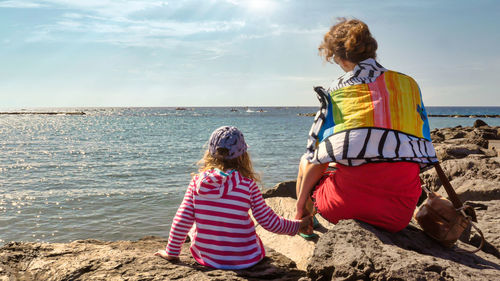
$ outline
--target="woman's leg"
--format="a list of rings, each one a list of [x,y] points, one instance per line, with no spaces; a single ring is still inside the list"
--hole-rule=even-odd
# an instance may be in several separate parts
[[[313,203],[310,196],[312,190],[319,180],[320,180],[328,166],[328,163],[322,164],[313,164],[308,161],[303,157],[300,162],[299,166],[299,170],[297,178],[296,190],[297,198],[297,208],[296,219],[299,219],[313,212]]]
[[[305,168],[305,167],[307,160],[306,161],[303,157],[302,159],[301,157],[299,165],[299,169],[297,178],[296,183],[296,198],[298,198],[300,194],[302,180]]]

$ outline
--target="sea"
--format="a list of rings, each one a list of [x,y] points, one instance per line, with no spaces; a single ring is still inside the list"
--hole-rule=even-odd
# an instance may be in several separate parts
[[[172,219],[182,199],[192,174],[198,170],[197,162],[206,149],[206,143],[213,130],[224,125],[236,126],[243,132],[256,170],[262,175],[261,189],[269,188],[282,181],[295,180],[298,169],[299,158],[304,153],[309,130],[314,117],[300,115],[317,112],[317,107],[213,107],[161,108],[57,108],[11,109],[2,111],[35,112],[55,112],[51,115],[35,114],[0,114],[0,245],[13,241],[46,242],[65,242],[89,238],[112,241],[121,240],[134,240],[151,235],[167,237]],[[427,107],[428,114],[457,115],[500,115],[500,107]],[[472,126],[477,117],[429,117],[431,129],[460,126]],[[489,125],[500,126],[500,118],[480,118]],[[65,114],[69,112],[84,112],[84,115]]]

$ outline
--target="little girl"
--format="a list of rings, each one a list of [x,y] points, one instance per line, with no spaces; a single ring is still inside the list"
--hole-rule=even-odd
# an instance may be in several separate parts
[[[208,149],[200,162],[200,173],[194,176],[186,192],[182,203],[177,212],[172,224],[166,250],[160,250],[154,255],[170,260],[177,260],[183,243],[193,224],[195,225],[190,249],[193,256],[197,262],[205,266],[222,269],[239,269],[251,267],[264,258],[265,252],[262,242],[256,233],[254,224],[248,212],[251,208],[254,219],[265,229],[278,234],[295,235],[300,230],[308,229],[312,223],[311,217],[307,217],[300,220],[290,220],[280,217],[266,204],[258,187],[255,182],[258,178],[253,169],[243,134],[235,127],[224,126],[215,130],[210,137]]]

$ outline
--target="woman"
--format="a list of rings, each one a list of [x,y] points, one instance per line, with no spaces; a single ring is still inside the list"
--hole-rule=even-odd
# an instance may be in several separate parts
[[[346,73],[333,82],[327,92],[321,87],[315,87],[321,105],[310,131],[306,154],[301,159],[297,181],[297,220],[313,212],[313,202],[316,211],[333,224],[343,219],[357,219],[393,232],[399,231],[406,227],[410,220],[421,192],[419,176],[420,168],[428,166],[437,161],[436,154],[431,142],[427,116],[418,85],[412,78],[403,74],[385,69],[376,60],[377,42],[372,36],[366,24],[357,19],[347,20],[343,18],[325,34],[324,39],[319,48],[320,54],[326,61],[338,64]],[[336,167],[334,171],[326,171],[329,164]],[[311,231],[310,229],[302,235],[307,238]]]

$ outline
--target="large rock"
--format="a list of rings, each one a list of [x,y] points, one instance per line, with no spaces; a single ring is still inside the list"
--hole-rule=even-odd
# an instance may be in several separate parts
[[[491,200],[500,200],[500,164],[496,158],[477,158],[470,155],[461,159],[453,159],[441,162],[441,166],[444,172],[450,181],[456,192],[463,201],[470,200],[480,200],[484,201]],[[424,172],[421,176],[425,185],[433,189],[440,189],[441,183],[434,168]],[[445,194],[444,187],[439,192]]]
[[[266,190],[262,192],[263,198],[280,197],[288,197],[296,199],[296,182],[295,180],[293,181],[287,181],[279,183],[272,188]]]
[[[488,126],[487,123],[482,120],[479,119],[475,121],[473,125],[474,128],[476,128],[484,126]]]
[[[369,225],[351,220],[339,222],[333,230],[329,231],[320,238],[313,256],[307,269],[309,277],[313,280],[500,280],[500,259],[492,255],[482,252],[472,254],[461,252],[457,249],[445,249],[429,238],[418,228],[409,226],[399,233],[389,233]]]
[[[488,242],[483,250],[491,253],[500,258],[500,200],[494,200],[486,202],[470,202],[475,207],[477,215],[478,222],[477,224],[482,231],[487,242]]]
[[[152,255],[157,249],[165,248],[166,240],[158,237],[147,237],[137,241],[127,241],[107,242],[95,240],[84,240],[67,243],[21,243],[15,242],[9,243],[0,248],[0,281],[13,280],[153,280],[297,280],[304,276],[305,272],[297,270],[295,263],[288,258],[270,249],[267,250],[267,257],[257,265],[246,270],[217,270],[198,265],[191,256],[187,243],[183,246],[179,263],[172,263]]]
[[[434,129],[431,133],[431,137],[434,144],[439,143],[445,143],[458,145],[461,144],[475,144],[480,146],[484,148],[488,148],[488,140],[495,140],[500,139],[499,130],[498,132],[499,126],[495,127],[483,126],[475,128],[476,127],[468,127],[456,126],[458,127],[450,128]]]
[[[440,159],[442,168],[459,196],[463,201],[470,200],[478,200],[482,201],[493,200],[500,200],[500,159],[497,151],[488,143],[500,140],[499,127],[490,127],[486,125],[477,127],[459,127],[452,128],[436,129],[431,132],[431,136],[439,159]],[[441,183],[434,169],[429,169],[422,174],[423,182],[432,189],[437,190],[441,187]],[[440,189],[440,193],[445,194],[444,189]]]
[[[295,262],[298,269],[305,271],[315,250],[317,239],[313,241],[306,240],[298,235],[293,236],[285,235],[277,235],[266,230],[256,223],[256,229],[257,233],[265,245],[286,256]],[[277,214],[286,218],[293,219],[296,211],[296,200],[289,197],[272,197],[266,199],[266,202]],[[324,219],[319,215],[315,215],[321,225],[313,231],[320,237],[330,229],[332,229],[334,225]],[[279,185],[277,189],[281,189]]]

